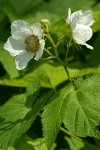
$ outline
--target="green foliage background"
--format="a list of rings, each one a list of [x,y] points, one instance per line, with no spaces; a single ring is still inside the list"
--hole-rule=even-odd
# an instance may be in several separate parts
[[[55,150],[59,150],[63,149],[68,150],[99,150],[100,146],[100,99],[100,2],[97,0],[37,0],[0,0],[0,150]],[[37,62],[32,59],[29,63],[27,68],[21,71],[18,71],[15,66],[14,59],[10,56],[8,52],[4,50],[3,46],[7,39],[10,35],[10,26],[13,20],[22,19],[32,24],[39,21],[44,18],[49,19],[51,24],[50,31],[56,43],[60,36],[64,35],[64,39],[59,46],[58,52],[62,60],[64,59],[64,56],[67,49],[67,41],[70,37],[69,30],[66,25],[65,20],[67,16],[68,7],[74,11],[82,9],[84,11],[89,9],[93,11],[93,17],[95,22],[92,28],[94,32],[92,39],[88,42],[94,47],[93,51],[86,49],[83,45],[81,51],[76,50],[76,46],[73,46],[69,53],[69,58],[72,58],[69,64],[69,71],[70,77],[76,80],[75,86],[77,88],[73,89],[72,85],[68,82],[65,70],[58,62],[54,60],[50,60],[46,61],[45,60],[41,60]],[[51,46],[48,40],[45,47]],[[47,54],[44,52],[43,58],[47,57]],[[65,127],[68,130],[64,130]],[[74,56],[73,58],[70,56]],[[62,126],[63,128],[59,128]]]

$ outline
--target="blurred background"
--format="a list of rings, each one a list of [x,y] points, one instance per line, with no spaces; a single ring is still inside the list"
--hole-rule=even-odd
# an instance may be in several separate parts
[[[9,28],[12,21],[19,19],[22,19],[27,21],[32,24],[35,22],[37,22],[44,18],[48,18],[52,24],[56,22],[60,19],[64,17],[67,17],[67,14],[68,8],[71,8],[73,12],[74,11],[82,9],[83,11],[89,9],[93,11],[99,11],[100,9],[100,0],[79,0],[42,0],[21,0],[13,1],[15,0],[0,0],[0,40],[3,41],[9,36],[10,32]]]

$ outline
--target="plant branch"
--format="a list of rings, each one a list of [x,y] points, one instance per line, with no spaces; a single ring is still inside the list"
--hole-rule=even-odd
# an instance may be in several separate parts
[[[81,142],[86,144],[88,146],[95,149],[96,150],[98,150],[98,148],[92,144],[89,143],[78,137],[74,135],[70,132],[62,127],[60,127],[60,130],[71,137]]]
[[[49,34],[47,35],[48,34],[43,35],[46,36],[48,38],[52,45],[53,46],[56,57],[56,58],[64,68],[66,72],[68,78],[71,84],[73,84],[70,77],[67,66],[68,62],[67,57],[68,57],[68,53],[71,43],[72,38],[71,38],[69,43],[68,46],[65,58],[65,63],[61,60],[58,54],[57,47],[53,40]],[[67,60],[67,61],[66,62],[66,60]]]

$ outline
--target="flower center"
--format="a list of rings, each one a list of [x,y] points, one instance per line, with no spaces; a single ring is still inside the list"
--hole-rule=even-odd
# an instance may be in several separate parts
[[[29,52],[35,52],[39,50],[39,41],[38,37],[34,35],[29,35],[31,36],[26,37],[25,41],[26,45],[26,50]]]

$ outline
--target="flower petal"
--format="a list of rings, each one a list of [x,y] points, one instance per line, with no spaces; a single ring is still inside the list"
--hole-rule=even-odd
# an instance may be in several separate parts
[[[73,38],[75,39],[76,43],[84,45],[86,42],[87,41],[92,37],[92,29],[89,27],[82,24],[78,24],[77,26],[73,31]]]
[[[95,22],[92,18],[92,11],[90,10],[88,10],[84,12],[81,19],[80,19],[78,23],[85,24],[83,25],[90,26]]]
[[[90,49],[93,50],[93,47],[90,45],[86,43],[85,46]]]
[[[36,23],[32,25],[31,28],[33,32],[34,35],[39,37],[40,39],[42,37],[43,33],[42,29],[41,28],[41,24],[37,23]]]
[[[13,38],[18,39],[24,38],[30,35],[31,34],[32,34],[31,26],[26,22],[22,20],[19,20],[12,22],[11,27],[11,33],[13,37]]]
[[[23,40],[16,40],[12,38],[14,37],[10,36],[7,41],[4,45],[4,49],[8,51],[9,51],[12,56],[15,56],[23,52],[24,50],[25,52],[25,44]]]
[[[21,70],[25,68],[30,60],[34,57],[35,53],[31,53],[26,51],[27,52],[24,52],[18,55],[15,60],[16,68],[19,70]]]
[[[71,20],[72,22],[71,15],[71,9],[69,7],[68,11],[68,15],[66,23],[67,22],[70,26]]]
[[[37,60],[39,60],[41,57],[42,56],[45,43],[45,42],[42,38],[40,41],[40,47],[38,51],[37,50],[36,55],[34,59]]]
[[[78,10],[80,11],[77,11],[71,14],[73,15],[71,16],[72,18],[71,26],[72,30],[76,27],[77,24],[79,19],[81,18],[82,14],[82,10]]]

